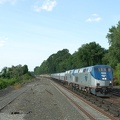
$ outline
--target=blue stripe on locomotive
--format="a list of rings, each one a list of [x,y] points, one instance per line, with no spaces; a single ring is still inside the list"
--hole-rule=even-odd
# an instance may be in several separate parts
[[[91,74],[94,78],[102,81],[105,81],[105,79],[102,78],[106,78],[106,81],[109,80],[107,81],[112,80],[113,80],[112,72],[112,68],[110,66],[104,65],[96,65],[92,67]]]

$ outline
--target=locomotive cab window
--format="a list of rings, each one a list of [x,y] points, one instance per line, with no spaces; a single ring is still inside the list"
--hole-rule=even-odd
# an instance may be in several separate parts
[[[99,71],[100,73],[101,69],[102,68],[94,68],[95,71]]]
[[[111,72],[111,68],[106,68],[108,72]]]
[[[111,68],[94,68],[95,71],[104,72],[108,71],[109,73],[111,70]]]

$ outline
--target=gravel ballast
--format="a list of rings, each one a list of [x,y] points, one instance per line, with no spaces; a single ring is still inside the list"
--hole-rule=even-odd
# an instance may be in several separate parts
[[[17,120],[85,120],[85,118],[83,117],[81,112],[63,95],[52,85],[49,79],[45,78],[41,78],[36,80],[35,80],[27,85],[25,86],[28,87],[29,85],[29,89],[18,97],[10,104],[5,107],[0,113],[0,120],[14,120],[17,116]]]

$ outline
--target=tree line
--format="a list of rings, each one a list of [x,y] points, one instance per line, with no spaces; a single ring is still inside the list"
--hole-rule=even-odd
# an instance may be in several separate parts
[[[59,50],[57,53],[55,53],[48,57],[48,59],[43,61],[41,65],[34,68],[34,73],[37,74],[44,74],[62,72],[67,70],[79,68],[83,67],[90,66],[98,64],[103,64],[110,65],[113,69],[114,73],[114,77],[118,80],[115,81],[119,84],[120,84],[120,47],[120,21],[119,21],[116,26],[112,26],[109,30],[106,36],[107,40],[108,38],[109,47],[110,48],[106,49],[102,47],[97,43],[96,42],[92,42],[84,44],[76,51],[72,54],[70,54],[68,49]]]
[[[95,42],[90,42],[92,43],[82,45],[78,50],[79,51],[77,51],[71,55],[72,54],[70,54],[68,49],[64,49],[59,51],[56,53],[51,55],[47,60],[43,61],[43,62],[40,67],[38,65],[34,70],[35,74],[42,74],[53,73],[62,72],[67,70],[79,68],[87,66],[89,66],[97,64],[101,64],[105,61],[103,60],[102,59],[107,51],[98,44]]]
[[[21,66],[23,65],[16,65],[18,66],[6,67],[5,67],[1,70],[0,75],[0,89],[2,89],[10,85],[12,85],[16,83],[21,83],[26,81],[27,80],[31,79],[32,77],[31,73],[28,71],[28,66],[27,65]]]

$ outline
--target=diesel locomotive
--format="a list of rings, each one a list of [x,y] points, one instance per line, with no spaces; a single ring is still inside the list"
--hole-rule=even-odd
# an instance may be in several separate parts
[[[111,67],[107,65],[95,65],[93,66],[92,66],[76,69],[69,70],[64,72],[51,74],[51,77],[57,80],[59,80],[70,85],[75,88],[86,91],[87,92],[93,94],[97,96],[109,96],[107,97],[111,96],[111,92],[113,87],[113,71]]]

